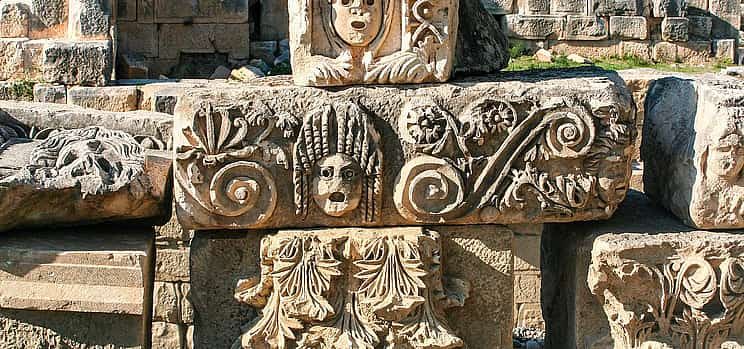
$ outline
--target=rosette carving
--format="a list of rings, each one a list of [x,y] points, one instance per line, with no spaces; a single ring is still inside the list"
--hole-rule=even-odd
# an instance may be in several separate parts
[[[444,160],[430,156],[420,156],[410,161],[404,166],[398,179],[394,194],[394,201],[400,214],[410,220],[415,221],[435,221],[439,219],[446,219],[457,214],[457,210],[464,201],[466,189],[460,171]]]

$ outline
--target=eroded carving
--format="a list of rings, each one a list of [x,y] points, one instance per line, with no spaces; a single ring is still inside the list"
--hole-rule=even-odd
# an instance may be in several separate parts
[[[389,347],[402,346],[414,348],[455,348],[464,345],[446,323],[442,311],[448,307],[460,305],[468,295],[468,285],[462,281],[452,281],[458,288],[446,293],[442,283],[441,266],[441,245],[438,234],[419,228],[376,229],[375,230],[345,229],[312,232],[286,231],[264,238],[261,245],[261,277],[239,281],[235,295],[237,300],[263,309],[260,317],[253,321],[237,343],[242,348],[266,347],[271,348],[373,348],[382,343]]]
[[[324,86],[353,84],[406,83],[418,83],[430,81],[445,81],[449,78],[453,63],[454,50],[458,21],[458,0],[292,0],[290,4],[290,31],[295,82],[301,85]]]
[[[714,233],[689,233],[689,238],[679,234],[664,235],[669,242],[668,246],[661,246],[657,241],[632,241],[633,246],[619,246],[613,241],[600,247],[601,251],[594,253],[588,279],[592,293],[601,299],[612,330],[616,349],[649,348],[711,349],[715,348],[740,347],[744,342],[744,256],[739,239],[731,235],[718,236]],[[663,238],[647,236],[639,240],[650,240]]]
[[[422,222],[434,222],[454,219],[480,209],[482,219],[503,221],[508,216],[516,216],[530,210],[538,210],[560,217],[571,217],[576,210],[583,209],[595,198],[605,206],[600,208],[612,212],[621,201],[627,188],[627,172],[629,165],[628,147],[634,136],[633,128],[619,121],[619,111],[612,107],[598,107],[592,110],[574,101],[562,100],[541,107],[533,106],[528,113],[518,113],[512,102],[499,99],[485,98],[472,103],[457,118],[430,101],[413,101],[404,108],[398,126],[404,140],[422,155],[407,162],[396,182],[395,203],[401,215],[411,220]],[[530,101],[517,101],[529,105]]]
[[[319,209],[329,216],[340,217],[354,211],[361,206],[362,215],[365,222],[374,222],[379,218],[382,184],[382,152],[379,145],[380,137],[365,112],[353,103],[326,104],[308,113],[299,132],[298,139],[294,146],[294,170],[295,202],[298,214],[304,217],[309,213],[311,197]]]

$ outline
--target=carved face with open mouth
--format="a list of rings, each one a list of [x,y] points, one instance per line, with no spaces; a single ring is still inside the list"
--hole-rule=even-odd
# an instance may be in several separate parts
[[[327,214],[334,217],[339,217],[356,209],[359,205],[362,194],[362,172],[360,167],[357,162],[347,155],[343,154],[336,154],[322,158],[316,165],[315,173],[312,185],[312,189],[313,197],[317,205]]]
[[[382,0],[332,0],[333,16],[333,24],[336,31],[341,39],[348,44],[352,46],[362,47],[367,46],[372,43],[380,32],[383,19],[383,12],[381,4]]]

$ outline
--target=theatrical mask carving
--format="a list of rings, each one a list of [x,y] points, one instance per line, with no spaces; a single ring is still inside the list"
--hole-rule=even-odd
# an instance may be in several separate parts
[[[724,122],[715,124],[711,135],[712,143],[707,150],[707,157],[705,167],[707,170],[707,174],[728,182],[735,181],[739,178],[744,167],[744,129],[737,127],[735,123],[731,122]]]
[[[290,30],[294,78],[296,84],[312,86],[333,86],[355,84],[418,83],[448,80],[452,69],[458,20],[457,16],[459,0],[290,0]]]
[[[365,222],[373,222],[378,218],[380,206],[382,154],[379,144],[379,137],[365,112],[353,103],[340,103],[320,107],[310,112],[303,124],[295,148],[295,172],[294,176],[295,190],[295,200],[298,214],[305,216],[309,213],[310,205],[309,196],[323,213],[333,217],[342,217],[362,206],[362,214]]]

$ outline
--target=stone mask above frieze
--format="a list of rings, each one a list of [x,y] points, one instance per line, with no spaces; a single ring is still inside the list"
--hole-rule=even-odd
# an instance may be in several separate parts
[[[407,224],[501,224],[569,221],[609,217],[626,195],[630,171],[630,154],[636,131],[632,125],[632,106],[584,101],[574,98],[530,98],[510,96],[494,97],[464,90],[461,102],[445,104],[432,95],[406,96],[380,91],[386,98],[353,96],[345,98],[314,89],[248,88],[245,95],[228,97],[223,103],[196,95],[187,97],[176,119],[176,168],[178,214],[183,226],[196,229],[223,229],[334,226],[383,226]],[[292,102],[288,102],[283,93],[291,93]],[[305,99],[295,94],[310,93]]]
[[[291,0],[289,4],[292,59],[295,84],[309,86],[335,86],[357,84],[370,84],[440,82],[448,80],[452,69],[457,32],[459,0]]]

